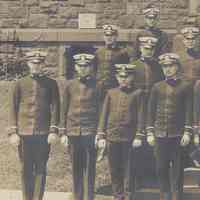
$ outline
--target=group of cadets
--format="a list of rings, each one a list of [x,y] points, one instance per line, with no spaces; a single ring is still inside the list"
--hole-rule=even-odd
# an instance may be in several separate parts
[[[115,26],[106,24],[103,28],[104,32],[105,47],[100,48],[93,54],[84,53],[73,55],[77,77],[66,81],[62,92],[62,102],[60,107],[59,91],[56,81],[44,75],[43,70],[46,53],[42,51],[31,51],[26,54],[27,64],[30,70],[30,75],[15,82],[10,91],[9,134],[9,140],[12,145],[18,146],[21,165],[23,200],[42,200],[46,181],[46,167],[50,150],[50,145],[55,143],[59,136],[61,144],[69,148],[72,162],[73,192],[73,200],[94,200],[94,194],[96,159],[101,160],[106,152],[110,171],[113,195],[114,200],[135,200],[135,189],[133,153],[136,148],[141,148],[145,140],[153,147],[160,187],[160,200],[182,200],[183,187],[184,153],[185,147],[193,143],[198,146],[200,130],[200,80],[200,58],[199,41],[200,31],[198,26],[190,23],[181,30],[181,36],[184,46],[181,50],[180,57],[176,48],[176,53],[170,52],[170,42],[166,33],[157,28],[159,16],[159,9],[152,5],[144,10],[146,26],[136,37],[134,52],[131,57],[127,49],[120,47],[117,42],[118,32]],[[169,176],[171,167],[173,176]]]

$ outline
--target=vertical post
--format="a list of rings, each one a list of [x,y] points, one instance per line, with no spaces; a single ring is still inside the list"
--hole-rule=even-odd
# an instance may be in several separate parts
[[[58,65],[59,69],[58,73],[59,77],[61,77],[65,76],[66,66],[65,50],[65,45],[61,44],[59,48],[59,67]]]
[[[189,13],[192,14],[198,14],[197,11],[198,6],[200,6],[200,1],[198,0],[190,0],[189,3]]]

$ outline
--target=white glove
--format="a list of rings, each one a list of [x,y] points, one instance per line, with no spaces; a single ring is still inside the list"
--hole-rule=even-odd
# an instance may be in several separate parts
[[[200,138],[199,135],[195,134],[194,139],[194,144],[197,146],[199,146],[200,142]]]
[[[137,138],[133,140],[132,145],[133,148],[137,148],[141,146],[142,146],[142,140],[141,139],[137,139]]]
[[[147,137],[147,142],[150,146],[154,146],[155,144],[155,138],[153,134],[149,134]]]
[[[190,139],[191,139],[189,134],[188,133],[184,133],[181,140],[180,145],[184,147],[188,145],[190,143]]]
[[[53,133],[50,133],[48,136],[48,140],[47,138],[48,144],[52,144],[50,145],[55,144],[56,144],[58,140],[58,138],[57,134]]]
[[[64,147],[68,147],[69,143],[68,140],[68,136],[65,135],[61,136],[60,141],[60,142]]]
[[[106,140],[104,139],[98,139],[96,147],[97,149],[97,162],[101,162],[99,161],[103,160],[104,156],[105,156],[106,144]]]
[[[193,161],[195,165],[195,166],[199,168],[200,166],[199,162],[195,160],[193,160]]]
[[[95,147],[96,149],[99,148],[98,145],[99,141],[103,139],[103,137],[101,137],[105,134],[103,133],[102,135],[101,131],[99,135],[98,133],[95,137]]]
[[[20,136],[16,134],[12,134],[9,138],[9,141],[11,145],[15,147],[19,146],[20,142]]]
[[[106,140],[104,139],[99,139],[97,143],[97,148],[100,149],[105,149],[106,147]]]
[[[100,136],[97,134],[95,137],[95,148],[98,148],[98,141],[100,140]]]

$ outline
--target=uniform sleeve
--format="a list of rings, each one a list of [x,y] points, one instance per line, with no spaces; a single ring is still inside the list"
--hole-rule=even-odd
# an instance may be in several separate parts
[[[190,86],[186,89],[185,104],[185,131],[192,134],[193,132],[192,126],[193,120],[193,91],[192,84],[190,84]]]
[[[194,110],[193,114],[194,124],[193,122],[194,129],[196,133],[200,134],[200,130],[199,132],[200,128],[200,81],[197,81],[194,87]]]
[[[18,134],[18,115],[19,109],[20,93],[19,86],[18,82],[15,82],[10,86],[9,91],[9,107],[8,120],[9,124],[8,131],[8,135],[15,134],[13,133]]]
[[[66,50],[64,54],[64,63],[65,69],[64,73],[67,80],[68,80],[72,79],[75,75],[74,63],[72,58],[73,58],[72,52],[71,48],[66,48]]]
[[[174,36],[173,39],[172,52],[179,52],[180,55],[180,51],[181,53],[182,49],[185,49],[183,42],[183,37],[180,35],[178,34]]]
[[[62,106],[61,106],[62,108],[60,113],[61,117],[59,118],[61,118],[60,123],[59,134],[62,135],[67,135],[67,129],[66,131],[67,123],[67,116],[69,108],[70,99],[70,95],[68,85],[66,85],[63,95]]]
[[[58,127],[60,119],[60,99],[58,86],[56,81],[55,81],[52,86],[52,94],[51,111],[51,121],[50,132],[57,133],[58,133]]]
[[[135,47],[133,43],[131,43],[131,44],[126,46],[126,50],[129,58],[129,63],[134,62],[137,58],[135,54]]]
[[[156,119],[156,115],[157,101],[158,96],[157,93],[156,85],[154,85],[151,91],[150,97],[148,102],[147,111],[147,122],[146,131],[148,136],[148,133],[150,133],[154,132],[154,124]]]
[[[140,35],[139,32],[136,36],[135,43],[135,50],[133,55],[135,55],[133,57],[138,59],[139,58],[140,58],[141,53],[140,52],[140,48],[139,50],[140,46],[139,48],[140,44],[139,39]]]
[[[106,132],[108,120],[109,115],[110,99],[109,93],[107,93],[107,94],[104,101],[101,116],[100,114],[100,118],[98,128],[98,134],[103,135],[101,136],[106,136]]]
[[[168,34],[164,32],[162,32],[160,40],[160,50],[159,55],[161,55],[165,53],[170,52],[172,48],[172,46],[170,42]]]
[[[137,128],[136,135],[137,137],[141,137],[145,136],[144,133],[145,123],[144,116],[145,112],[144,114],[145,108],[145,96],[144,91],[140,90],[140,92],[137,99],[137,106],[136,104],[137,112]]]
[[[98,111],[99,117],[100,117],[103,107],[105,96],[106,98],[106,91],[102,85],[103,84],[97,84],[98,94],[97,104],[98,106]]]

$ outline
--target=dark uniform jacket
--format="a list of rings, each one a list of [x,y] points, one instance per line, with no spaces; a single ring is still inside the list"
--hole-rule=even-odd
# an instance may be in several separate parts
[[[128,53],[126,49],[118,46],[111,48],[103,47],[98,49],[95,54],[96,54],[97,64],[97,82],[101,85],[102,85],[107,89],[113,88],[114,87],[118,85],[115,76],[115,64],[127,64],[129,61],[129,57]]]
[[[70,136],[88,135],[92,134],[96,134],[99,116],[99,107],[101,95],[101,91],[97,86],[95,81],[91,81],[87,83],[83,83],[77,78],[78,79],[69,80],[66,85],[65,88],[63,99],[63,104],[62,108],[61,115],[60,134],[63,135],[64,134]]]
[[[194,82],[200,78],[200,51],[199,53],[195,53],[186,49],[183,49],[181,53],[180,51],[180,59],[182,64],[183,74],[183,79]]]
[[[140,32],[136,35],[136,39],[135,50],[136,48],[135,56],[136,58],[140,58],[139,41],[139,37],[144,36],[145,36],[146,33],[150,33],[153,36],[158,39],[158,41],[155,52],[154,57],[156,58],[165,53],[169,52],[171,47],[170,46],[169,38],[167,34],[163,31],[157,28],[151,29],[146,28]]]
[[[158,63],[155,59],[147,60],[141,59],[134,61],[134,64],[136,64],[135,83],[136,88],[140,88],[140,89],[144,90],[145,95],[144,98],[145,105],[144,106],[144,122],[146,125],[147,110],[147,106],[151,90],[151,89],[155,83],[160,81],[163,80],[164,80],[164,75],[160,65]]]
[[[105,99],[101,116],[98,128],[98,132],[102,132],[106,134],[106,139],[109,141],[119,142],[122,141],[131,141],[137,133],[143,133],[144,128],[143,125],[143,91],[139,89],[135,90],[132,89],[128,91],[124,91],[119,88],[109,89]]]
[[[10,101],[9,122],[10,126],[9,127],[9,133],[11,133],[17,129],[17,132],[21,135],[32,135],[36,134],[40,135],[44,134],[48,134],[50,126],[51,124],[52,131],[57,131],[57,127],[59,122],[59,94],[57,84],[55,80],[46,77],[38,78],[32,78],[28,76],[15,82],[14,82],[12,87],[10,91]]]
[[[191,132],[192,120],[192,109],[193,105],[192,90],[191,84],[180,79],[179,78],[173,86],[166,81],[162,81],[155,84],[152,89],[151,94],[149,101],[148,108],[148,112],[147,131],[154,132],[156,137],[174,137],[179,136],[183,134],[184,130]]]
[[[147,92],[149,92],[153,85],[153,84],[162,80],[164,80],[164,75],[160,65],[158,63],[155,59],[147,60],[141,58],[133,62],[136,66],[136,70],[135,83],[136,87],[139,88],[143,89]]]

